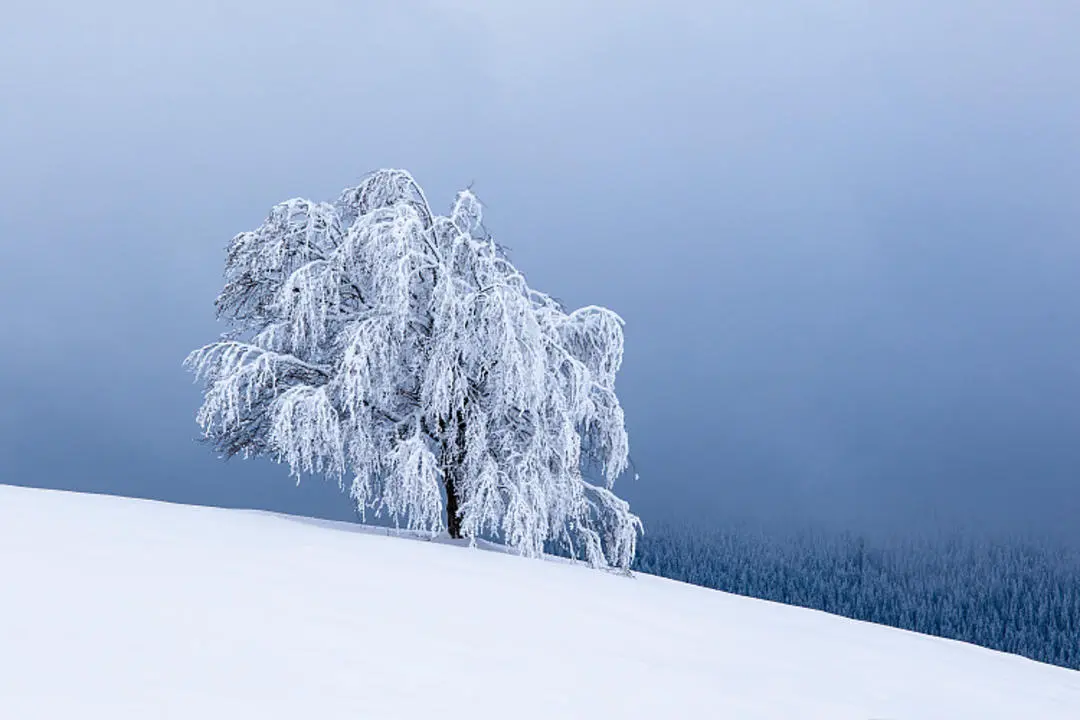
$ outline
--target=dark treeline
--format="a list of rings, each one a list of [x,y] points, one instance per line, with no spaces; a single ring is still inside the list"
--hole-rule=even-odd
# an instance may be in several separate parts
[[[1060,545],[1018,539],[980,540],[950,537],[897,540],[871,540],[851,534],[799,533],[781,536],[746,530],[697,531],[670,527],[650,527],[640,542],[635,570],[734,593],[826,611],[830,613],[972,643],[1058,665],[1080,669],[1080,554]]]

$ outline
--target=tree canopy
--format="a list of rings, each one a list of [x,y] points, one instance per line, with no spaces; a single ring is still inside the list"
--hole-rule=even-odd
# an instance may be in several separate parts
[[[259,228],[235,236],[227,250],[224,287],[216,301],[218,316],[232,328],[218,340],[191,353],[186,362],[206,384],[205,401],[196,418],[207,436],[224,455],[267,455],[290,466],[291,472],[329,475],[347,488],[362,513],[370,508],[414,529],[449,532],[452,537],[497,538],[526,555],[538,555],[551,543],[595,565],[630,567],[641,522],[611,488],[628,463],[628,440],[614,382],[623,357],[622,319],[598,305],[569,311],[550,296],[531,288],[483,226],[481,205],[470,190],[459,192],[448,215],[436,215],[409,172],[381,169],[328,204],[295,198],[274,206]]]

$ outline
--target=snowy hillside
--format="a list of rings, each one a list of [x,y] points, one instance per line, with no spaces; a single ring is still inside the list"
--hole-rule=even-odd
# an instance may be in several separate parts
[[[0,486],[0,718],[516,718],[827,718],[834,719],[1080,718],[1080,673],[958,643],[638,575],[632,579],[574,566],[364,532],[350,526],[247,511],[234,511]]]

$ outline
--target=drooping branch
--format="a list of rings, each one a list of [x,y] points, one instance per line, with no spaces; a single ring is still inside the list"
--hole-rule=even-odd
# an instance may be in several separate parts
[[[198,419],[208,437],[227,453],[268,454],[290,465],[291,472],[354,476],[349,490],[356,502],[419,529],[450,530],[465,537],[495,536],[527,555],[538,555],[548,542],[561,542],[593,563],[629,566],[641,523],[609,489],[628,461],[628,441],[614,383],[623,353],[622,319],[607,309],[591,306],[568,313],[555,299],[531,287],[482,225],[482,206],[468,189],[458,194],[448,215],[435,215],[418,183],[404,170],[378,171],[328,204],[296,199],[275,206],[259,229],[237,235],[228,248],[225,287],[217,301],[218,315],[233,325],[231,336],[193,352],[187,363],[208,386]],[[585,464],[602,469],[606,488],[587,483],[581,474]]]

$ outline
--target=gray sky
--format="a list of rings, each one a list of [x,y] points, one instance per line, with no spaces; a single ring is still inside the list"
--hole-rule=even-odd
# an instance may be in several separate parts
[[[229,237],[257,225],[273,203],[296,195],[328,200],[369,170],[388,165],[410,169],[438,204],[469,183],[487,204],[488,225],[536,286],[572,304],[607,304],[627,319],[627,355],[619,385],[641,481],[618,485],[646,518],[668,515],[824,520],[846,525],[921,525],[926,522],[1073,529],[1080,509],[1080,35],[1080,7],[1074,1],[773,3],[436,0],[425,2],[9,2],[0,31],[0,303],[0,481],[349,517],[348,501],[320,480],[295,486],[280,466],[220,460],[194,440],[199,391],[179,364],[188,351],[217,336],[212,307]]]

